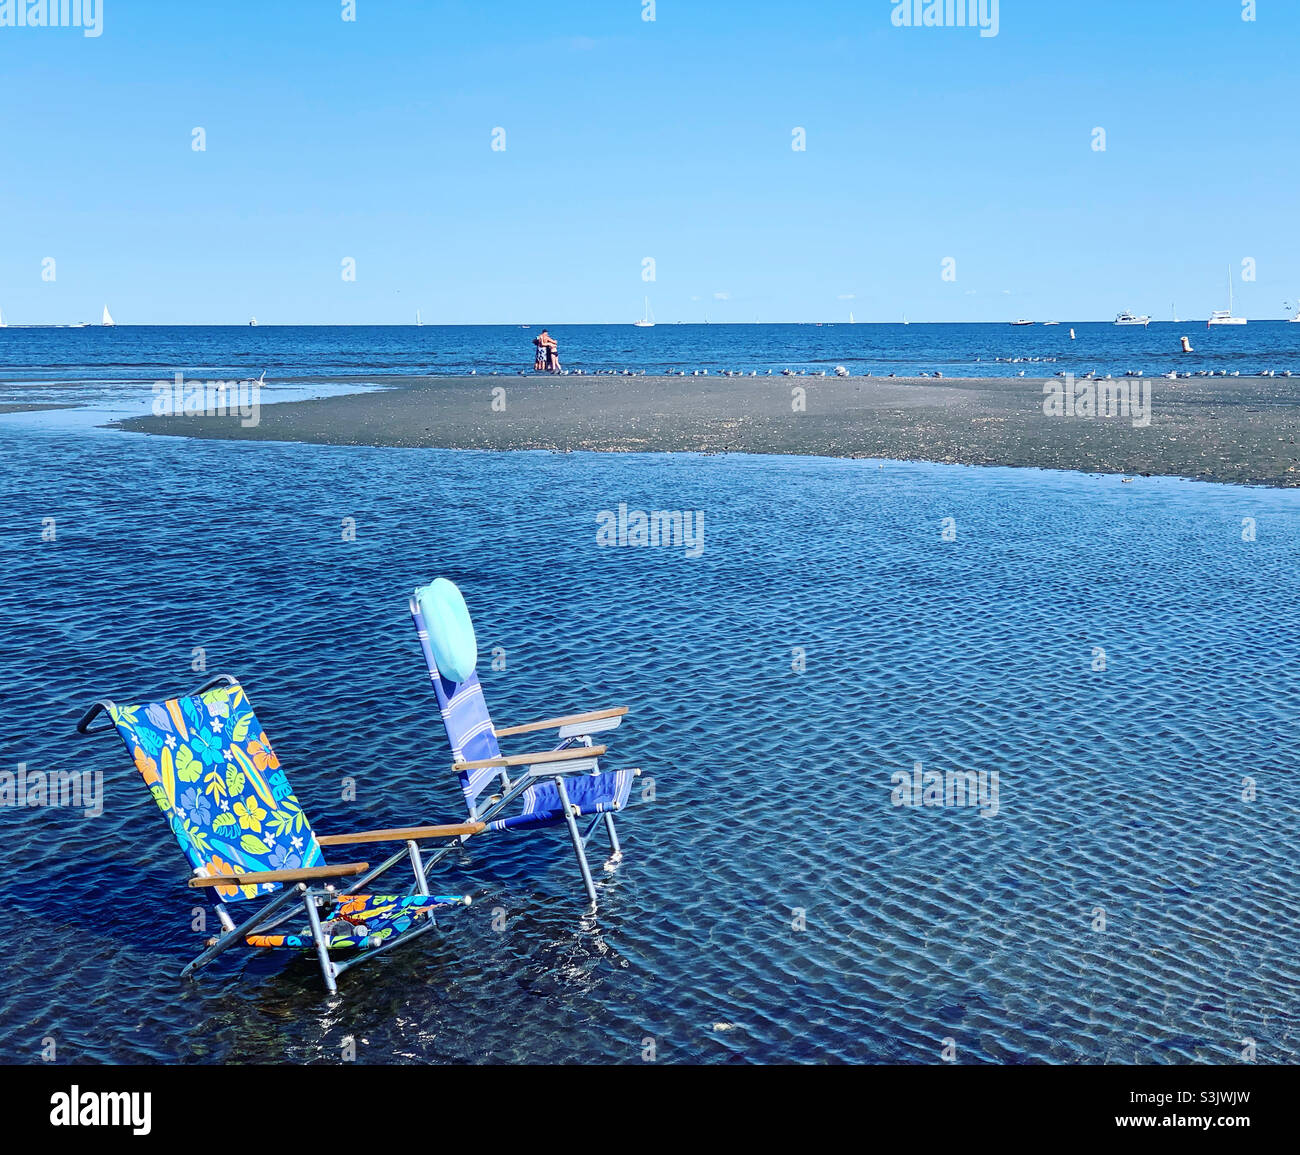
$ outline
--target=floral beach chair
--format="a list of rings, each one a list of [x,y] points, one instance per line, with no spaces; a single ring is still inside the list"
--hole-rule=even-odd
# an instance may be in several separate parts
[[[603,824],[612,851],[606,867],[611,870],[623,858],[613,816],[626,806],[637,769],[602,771],[598,761],[607,746],[593,744],[592,735],[618,727],[628,707],[616,707],[498,729],[491,720],[476,672],[477,648],[472,623],[462,595],[454,583],[441,578],[416,590],[409,604],[441,714],[470,821],[485,824],[490,833],[530,830],[566,824],[592,908],[597,907],[597,895],[585,849],[597,827]],[[502,755],[497,739],[551,730],[556,732],[554,746],[540,752]],[[429,868],[468,837],[462,834],[430,860]],[[589,819],[585,832],[579,829],[578,819]]]
[[[418,845],[420,840],[462,837],[483,830],[483,823],[366,832],[318,838],[299,804],[241,685],[222,674],[187,696],[120,707],[106,699],[95,703],[77,725],[83,735],[116,729],[192,867],[191,887],[202,889],[214,903],[221,931],[180,973],[187,977],[231,947],[316,949],[326,988],[332,993],[342,972],[434,928],[437,909],[470,904],[469,897],[430,895]],[[405,894],[354,893],[382,872],[363,862],[326,865],[322,846],[405,841],[406,853],[395,856],[383,870],[408,857],[416,881]],[[256,910],[237,925],[232,911],[243,904]],[[101,711],[112,725],[90,726]]]

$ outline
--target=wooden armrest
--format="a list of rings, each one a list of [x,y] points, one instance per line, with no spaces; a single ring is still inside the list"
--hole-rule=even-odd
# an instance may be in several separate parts
[[[452,766],[456,772],[487,768],[503,768],[517,766],[575,760],[575,759],[598,757],[606,752],[606,747],[602,745],[593,747],[580,746],[540,753],[512,755],[489,759],[457,763]]]
[[[327,846],[394,841],[418,841],[434,838],[451,838],[479,833],[487,827],[483,822],[467,822],[457,824],[387,829],[349,834],[317,837],[317,842],[322,846]]]
[[[599,721],[615,717],[620,717],[628,713],[628,707],[617,707],[599,710],[498,729],[493,727],[497,738],[549,729],[557,729],[564,726]]]
[[[306,868],[275,870],[216,875],[205,877],[194,877],[189,880],[189,886],[197,888],[217,886],[254,885],[269,882],[300,881],[320,878],[343,877],[357,875],[368,869],[369,864],[364,862]]]

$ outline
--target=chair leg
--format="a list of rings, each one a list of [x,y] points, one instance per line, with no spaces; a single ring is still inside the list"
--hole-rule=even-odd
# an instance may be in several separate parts
[[[420,895],[428,897],[429,891],[418,845],[413,841],[408,841],[407,846],[415,880],[415,888]]]
[[[578,860],[585,887],[593,909],[598,906],[597,894],[588,864],[582,839],[567,793],[563,777],[556,775],[555,780],[564,811],[564,815]]]
[[[604,816],[612,853],[610,861],[614,863],[621,861],[622,857],[621,846],[617,836],[613,814],[608,811]]]
[[[316,907],[314,895],[309,889],[306,894],[305,905],[309,924],[316,947],[325,984],[328,992],[333,995],[337,989],[334,966],[329,954],[328,946],[325,940]]]

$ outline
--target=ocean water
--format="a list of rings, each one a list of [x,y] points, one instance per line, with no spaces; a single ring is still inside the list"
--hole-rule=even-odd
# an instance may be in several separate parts
[[[361,1062],[619,1062],[702,1062],[935,1062],[948,1044],[962,1063],[1236,1062],[1248,1038],[1264,1064],[1300,1061],[1300,736],[1296,693],[1300,494],[1166,480],[827,459],[463,452],[186,441],[0,416],[0,669],[0,759],[6,768],[103,772],[104,814],[0,807],[0,862],[6,871],[6,985],[0,1004],[0,1060],[35,1063],[48,1037],[64,1062],[336,1062],[351,1039]],[[346,975],[330,998],[310,957],[236,954],[188,982],[174,975],[197,948],[185,862],[115,736],[77,737],[76,718],[99,695],[122,701],[192,688],[194,652],[241,678],[316,829],[325,832],[457,819],[461,804],[406,607],[408,590],[440,573],[460,583],[476,617],[481,651],[505,650],[506,670],[482,672],[488,701],[501,724],[619,703],[632,707],[605,763],[645,771],[621,829],[626,861],[599,876],[600,913],[586,917],[572,852],[558,830],[471,844],[438,884],[476,897],[432,934]],[[623,501],[633,510],[703,510],[704,550],[598,546],[597,518]],[[998,774],[997,808],[895,806],[894,776],[923,769]]]
[[[630,325],[552,326],[565,368],[587,372],[832,372],[840,364],[856,375],[942,373],[948,377],[1111,373],[1224,372],[1300,371],[1300,326],[1278,321],[1210,329],[1202,322],[1156,322],[1145,328],[1096,323],[1075,323],[1076,340],[1069,339],[1070,325],[1018,327],[1003,324],[663,325],[641,330]],[[531,369],[538,326],[224,327],[8,328],[0,331],[0,401],[94,401],[119,395],[123,384],[171,380],[176,372],[202,379],[267,376],[272,383],[319,377],[364,380],[379,373],[399,375],[513,373]],[[1179,336],[1189,335],[1196,353],[1179,352]]]

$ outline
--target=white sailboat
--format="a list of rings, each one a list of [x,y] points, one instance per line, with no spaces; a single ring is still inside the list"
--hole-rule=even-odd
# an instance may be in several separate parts
[[[851,310],[849,317],[849,324],[855,324],[855,319],[854,314]]]
[[[1291,323],[1300,323],[1300,305],[1298,305],[1296,314],[1288,320]]]
[[[634,323],[635,327],[639,327],[646,328],[655,326],[655,322],[653,319],[647,297],[645,300],[645,318],[638,320]]]
[[[1247,319],[1243,317],[1235,317],[1232,312],[1233,302],[1233,289],[1231,265],[1228,269],[1229,308],[1225,310],[1217,310],[1211,313],[1206,326],[1227,325],[1247,325]]]
[[[4,322],[2,312],[0,312],[0,328],[4,328],[8,325]]]
[[[113,327],[115,324],[111,316],[107,305],[105,305],[103,311],[101,324],[106,327]]]
[[[422,327],[422,320],[421,311],[417,308],[417,316],[416,327]]]

